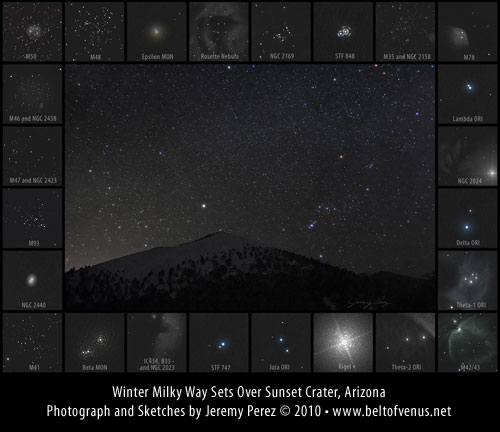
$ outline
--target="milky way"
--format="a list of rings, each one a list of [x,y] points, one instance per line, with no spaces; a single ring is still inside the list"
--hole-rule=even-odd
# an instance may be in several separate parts
[[[419,275],[433,270],[434,224],[434,139],[433,70],[431,66],[402,65],[397,66],[225,65],[78,66],[67,66],[66,187],[66,252],[67,268],[93,264],[156,246],[175,246],[221,230],[354,270],[370,272],[383,270]]]

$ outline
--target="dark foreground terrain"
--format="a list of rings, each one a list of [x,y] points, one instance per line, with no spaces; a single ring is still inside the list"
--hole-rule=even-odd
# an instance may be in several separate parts
[[[73,310],[101,310],[222,311],[300,311],[342,310],[346,311],[373,310],[434,310],[435,292],[434,275],[418,278],[383,272],[368,275],[355,273],[309,258],[266,246],[224,233],[215,233],[194,242],[174,247],[157,248],[123,257],[96,265],[68,271],[65,276],[65,299],[67,308]]]

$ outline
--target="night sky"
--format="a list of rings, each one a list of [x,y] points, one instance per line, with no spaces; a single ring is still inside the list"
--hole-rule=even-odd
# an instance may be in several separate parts
[[[432,65],[190,65],[70,65],[66,67],[66,268],[86,266],[158,246],[175,246],[220,230],[359,272],[390,271],[419,276],[434,269],[434,71]]]

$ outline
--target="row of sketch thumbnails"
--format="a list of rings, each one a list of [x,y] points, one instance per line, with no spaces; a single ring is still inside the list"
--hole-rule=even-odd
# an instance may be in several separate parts
[[[63,74],[61,65],[53,64],[9,64],[3,66],[3,109],[2,118],[4,124],[32,124],[47,125],[62,124],[63,98],[62,82]],[[445,64],[439,66],[437,77],[438,94],[437,107],[438,123],[448,125],[494,125],[497,120],[497,64],[477,65],[459,65]],[[229,73],[236,68],[247,68],[270,67],[267,65],[185,65],[190,68],[227,68]],[[71,95],[81,83],[69,81],[66,86],[66,92]],[[373,68],[379,65],[360,65],[360,68]]]
[[[464,126],[451,127],[444,126],[438,128],[437,145],[438,167],[437,171],[438,181],[438,186],[497,186],[497,126],[483,126],[471,128]],[[24,186],[40,187],[49,186],[62,186],[63,170],[63,159],[62,128],[56,127],[5,127],[3,131],[3,186],[11,187]]]
[[[63,284],[62,251],[3,251],[3,266],[4,272],[2,277],[3,293],[3,310],[8,311],[60,311],[63,307]],[[497,251],[455,251],[438,251],[437,310],[442,311],[493,311],[497,309],[497,293],[498,289],[497,270]],[[435,305],[431,305],[433,311]]]
[[[62,61],[63,26],[65,30],[65,61],[122,61],[126,58],[130,61],[186,61],[188,54],[191,61],[311,61],[312,53],[315,61],[434,61],[436,56],[436,39],[438,43],[438,61],[497,61],[497,2],[439,2],[437,14],[434,2],[313,2],[240,2],[189,2],[126,2],[65,2],[64,24],[61,2],[4,2],[3,6],[4,46],[4,61]],[[125,24],[125,4],[128,18]]]
[[[62,344],[62,315],[57,313],[3,313],[3,372],[61,372],[109,372],[273,372],[434,372],[437,368],[437,372],[497,372],[497,313],[464,313],[454,312],[437,314],[431,313],[356,313],[253,313],[192,313],[188,315],[181,313],[65,313],[65,345]],[[64,349],[64,368],[62,363]]]
[[[37,249],[41,248],[58,249],[62,247],[63,241],[63,208],[62,204],[63,192],[57,188],[47,189],[17,188],[3,189],[3,248],[24,248]],[[495,249],[497,245],[497,191],[493,188],[457,188],[453,189],[439,189],[438,194],[438,203],[439,207],[437,228],[438,232],[437,241],[437,247],[444,249],[452,248],[469,249]]]

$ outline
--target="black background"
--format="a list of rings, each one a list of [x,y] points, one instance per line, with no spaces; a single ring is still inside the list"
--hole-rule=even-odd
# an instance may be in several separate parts
[[[485,428],[489,419],[497,418],[497,396],[493,393],[498,387],[497,374],[448,374],[444,373],[412,374],[289,374],[193,374],[98,374],[2,374],[0,380],[3,398],[1,414],[5,423],[11,420],[26,423],[47,421],[45,414],[46,404],[57,404],[61,407],[74,406],[100,406],[106,403],[112,408],[121,405],[160,402],[164,407],[169,400],[113,400],[111,390],[111,385],[139,386],[143,388],[155,385],[173,385],[178,387],[186,385],[232,387],[239,385],[250,387],[262,387],[269,385],[286,387],[307,385],[337,387],[360,385],[365,388],[381,387],[387,389],[387,397],[383,399],[349,399],[344,401],[346,406],[382,405],[393,407],[396,403],[403,407],[450,407],[454,421],[459,421],[463,427],[467,424]],[[317,400],[310,399],[276,400],[263,399],[259,401],[233,399],[219,400],[222,406],[235,406],[253,403],[258,406],[272,405],[278,407],[285,402],[291,406],[297,403],[316,404]],[[348,418],[349,424],[377,424],[382,418],[365,420]],[[435,419],[429,421],[407,418],[405,423],[415,425],[423,423],[435,425]],[[295,417],[287,417],[298,424],[316,423],[316,419],[306,418],[301,421]],[[338,424],[338,418],[324,417],[319,420],[333,426]],[[267,423],[281,424],[285,418],[277,417],[273,419],[260,419]],[[91,425],[97,422],[70,419],[71,424]],[[175,419],[169,418],[155,418],[165,425],[171,425]],[[65,420],[50,418],[51,423],[61,424]],[[201,424],[186,418],[180,418],[184,423]],[[226,424],[235,424],[237,420],[227,419]],[[390,418],[388,423],[393,424],[400,419]],[[102,419],[100,423],[109,423],[109,419]],[[327,401],[322,401],[323,409],[327,406]],[[178,406],[186,406],[190,400]],[[130,418],[122,419],[130,424]],[[115,419],[111,419],[115,424],[120,422]],[[213,399],[210,404],[217,405]],[[142,423],[142,419],[135,419]]]
[[[459,421],[462,426],[469,424],[477,427],[496,417],[497,402],[493,392],[498,383],[496,374],[399,374],[244,374],[190,374],[152,375],[148,374],[104,375],[76,374],[2,374],[2,392],[5,396],[2,410],[3,420],[30,420],[39,424],[48,420],[52,424],[62,424],[67,421],[73,425],[87,425],[128,423],[147,424],[152,421],[167,426],[180,422],[184,424],[200,424],[208,422],[185,418],[176,419],[171,417],[106,419],[81,421],[75,418],[46,418],[46,404],[56,404],[60,407],[97,407],[107,403],[109,407],[144,404],[165,406],[169,404],[169,399],[157,399],[113,400],[111,385],[137,386],[148,389],[154,385],[169,385],[180,387],[187,385],[229,387],[241,385],[249,387],[264,387],[268,385],[276,387],[290,387],[307,386],[340,388],[359,385],[364,388],[386,388],[386,399],[344,399],[344,406],[375,406],[382,405],[393,408],[396,403],[401,407],[451,407],[452,418],[433,419],[405,418],[335,418],[328,414],[320,418],[277,417],[273,418],[254,418],[255,423],[280,425],[291,420],[295,425],[316,424],[338,425],[340,421],[352,425],[399,424],[448,424]],[[328,404],[328,400],[302,399],[275,400],[269,399],[253,400],[229,399],[209,400],[212,406],[244,406],[251,404],[263,407],[267,405],[278,407],[285,403],[292,407],[296,404],[322,404],[323,408],[340,406],[339,400]],[[222,418],[224,424],[241,424],[250,422],[246,417],[239,422],[233,418]],[[186,406],[191,400],[180,404],[171,402],[170,406]],[[191,405],[200,406],[195,401]],[[218,422],[222,419],[211,419]]]

